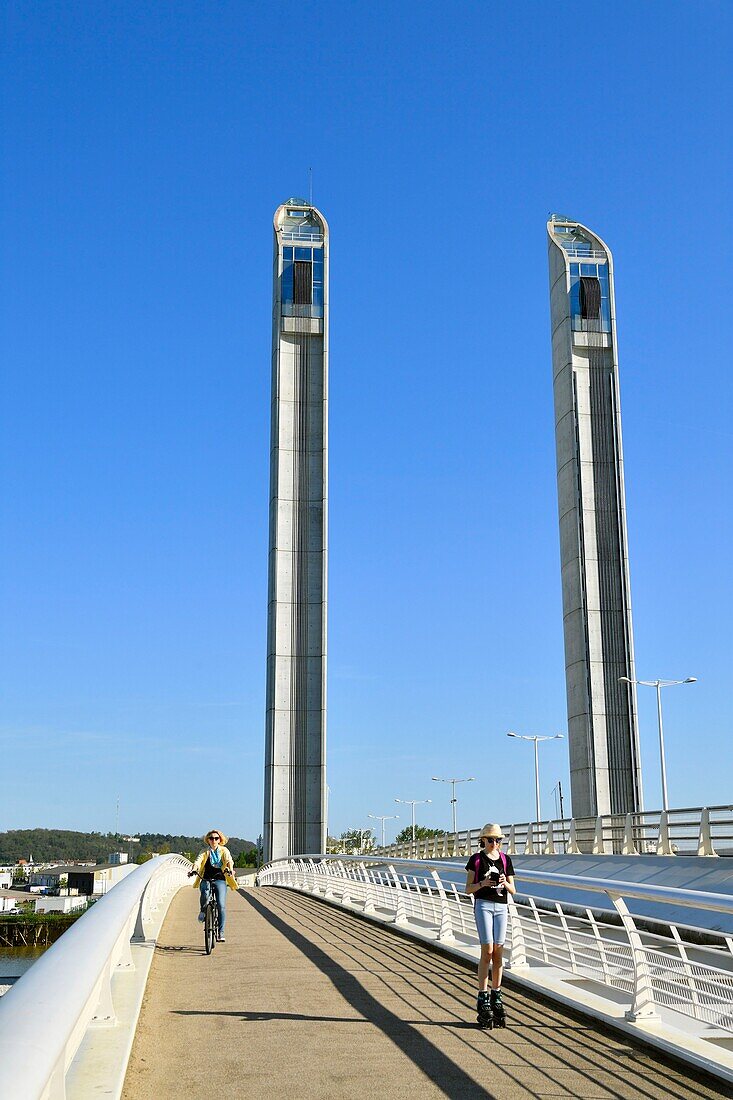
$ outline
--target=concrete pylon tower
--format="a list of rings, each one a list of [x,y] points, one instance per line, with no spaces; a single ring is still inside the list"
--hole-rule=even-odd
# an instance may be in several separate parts
[[[633,812],[642,808],[642,787],[635,687],[618,681],[621,676],[635,678],[625,505],[612,253],[601,239],[578,222],[554,214],[546,225],[548,233],[556,443],[572,813],[577,817]]]
[[[274,219],[271,471],[264,838],[264,859],[326,851],[326,766],[327,454],[328,301],[329,234],[325,217],[308,202],[293,197],[277,209]]]

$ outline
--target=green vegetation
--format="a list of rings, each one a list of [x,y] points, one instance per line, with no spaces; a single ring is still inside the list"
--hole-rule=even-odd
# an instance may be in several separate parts
[[[445,830],[428,828],[423,826],[415,825],[415,836],[416,840],[430,839],[430,838],[446,836]],[[399,844],[404,843],[410,843],[412,839],[412,826],[407,826],[399,832],[394,841]]]
[[[34,860],[44,862],[52,860],[80,860],[104,862],[112,851],[127,851],[135,862],[144,862],[139,857],[146,852],[149,859],[152,852],[199,852],[203,847],[202,838],[180,835],[139,833],[139,843],[132,844],[111,833],[84,833],[75,831],[38,828],[34,829],[0,832],[0,864],[13,864],[20,858],[28,859],[32,855]],[[254,842],[235,837],[229,837],[228,846],[235,861],[242,852],[257,851]]]

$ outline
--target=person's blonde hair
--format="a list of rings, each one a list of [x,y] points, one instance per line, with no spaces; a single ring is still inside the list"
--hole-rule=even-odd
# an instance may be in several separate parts
[[[210,835],[214,832],[218,833],[221,845],[227,845],[228,837],[224,834],[222,830],[213,828],[208,830],[206,834],[202,837],[204,843],[206,844]]]

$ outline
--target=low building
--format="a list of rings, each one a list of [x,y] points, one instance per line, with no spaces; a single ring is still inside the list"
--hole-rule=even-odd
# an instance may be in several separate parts
[[[36,913],[71,913],[86,908],[88,901],[88,897],[81,895],[63,895],[59,896],[42,896],[37,898],[36,903]]]
[[[0,889],[0,914],[9,913],[19,911],[23,905],[30,902],[35,905],[37,898],[26,891],[9,889]]]
[[[12,885],[12,872],[4,870],[0,870],[0,889],[10,889]]]
[[[136,869],[136,865],[107,863],[87,868],[69,868],[68,885],[69,891],[89,896],[98,896],[104,894],[125,877]]]
[[[69,872],[76,869],[73,865],[59,865],[48,867],[34,871],[30,876],[29,881],[30,888],[37,888],[53,890],[62,886],[66,886]]]

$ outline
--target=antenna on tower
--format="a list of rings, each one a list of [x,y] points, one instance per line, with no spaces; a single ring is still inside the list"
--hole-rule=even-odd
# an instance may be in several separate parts
[[[309,204],[312,208],[313,202],[313,191],[312,176],[313,174],[311,166],[308,171],[309,173]]]

